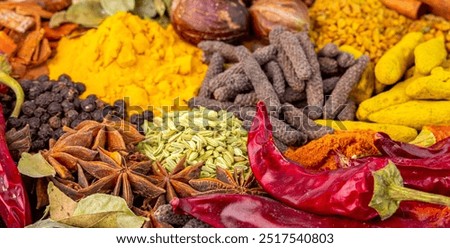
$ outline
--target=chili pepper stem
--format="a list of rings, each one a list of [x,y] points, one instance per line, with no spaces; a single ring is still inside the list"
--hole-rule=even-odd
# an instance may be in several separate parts
[[[16,96],[16,103],[13,111],[11,115],[11,117],[18,117],[20,113],[22,104],[23,104],[24,100],[24,93],[22,88],[20,84],[13,78],[6,73],[0,70],[0,82],[3,83],[9,87],[13,90]]]
[[[374,193],[369,206],[375,209],[383,220],[388,218],[394,214],[399,207],[401,201],[409,200],[450,206],[450,197],[445,196],[421,191],[404,187],[403,184],[403,180],[398,169],[390,160],[389,164],[382,169],[373,172],[374,184]]]

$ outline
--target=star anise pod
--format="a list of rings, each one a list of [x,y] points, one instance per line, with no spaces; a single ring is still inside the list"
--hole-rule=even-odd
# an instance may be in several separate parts
[[[119,195],[124,198],[130,207],[133,205],[134,197],[136,195],[146,198],[153,199],[166,192],[165,190],[155,185],[156,181],[146,175],[151,169],[151,160],[139,161],[130,160],[130,156],[123,156],[119,151],[110,152],[98,146],[100,161],[85,161],[79,160],[79,163],[84,171],[95,177],[97,180],[87,187],[80,190],[79,193],[87,195],[98,193],[111,193],[118,196]]]
[[[70,132],[66,133],[60,137],[57,141],[51,141],[49,150],[42,151],[42,154],[47,161],[54,167],[57,174],[60,178],[73,180],[74,178],[71,173],[77,170],[77,164],[78,160],[90,161],[94,159],[97,155],[97,151],[92,150],[88,147],[92,144],[93,138],[92,131],[79,131],[75,132]]]
[[[95,150],[100,147],[105,149],[109,151],[122,151],[131,150],[132,146],[137,143],[145,139],[145,137],[139,133],[135,126],[128,122],[123,120],[116,121],[108,119],[110,117],[105,117],[102,123],[97,122],[88,120],[80,123],[74,130],[79,131],[92,132],[94,137],[94,141],[91,147],[94,151]]]
[[[189,181],[189,184],[195,189],[199,191],[198,195],[210,194],[219,193],[242,194],[263,195],[267,194],[257,183],[251,171],[249,171],[246,175],[243,169],[234,168],[233,174],[219,166],[216,166],[216,178],[208,178],[194,179]]]
[[[157,162],[153,164],[153,173],[150,177],[157,181],[157,185],[162,188],[165,188],[166,192],[166,202],[170,202],[174,197],[186,197],[194,195],[199,193],[189,185],[189,181],[198,178],[200,175],[202,165],[203,167],[203,162],[198,163],[194,165],[186,167],[186,157],[183,157],[180,161],[170,174],[163,165]]]
[[[160,206],[164,204],[165,201],[164,196],[159,196],[161,197],[158,197],[155,203],[151,203],[148,199],[144,200],[144,202],[140,208],[134,207],[133,205],[132,209],[135,214],[145,217],[148,219],[143,225],[142,227],[145,228],[169,228],[174,227],[169,224],[164,222],[159,221],[157,217],[155,216],[155,212]]]
[[[20,130],[16,130],[14,127],[5,134],[9,150],[14,160],[17,161],[19,160],[21,155],[23,152],[27,152],[30,150],[31,146],[31,141],[32,143],[29,125],[28,124]]]

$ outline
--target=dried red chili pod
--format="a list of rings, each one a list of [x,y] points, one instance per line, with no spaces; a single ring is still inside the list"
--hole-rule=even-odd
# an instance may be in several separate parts
[[[381,154],[389,157],[393,157],[414,158],[414,159],[421,158],[433,158],[437,156],[446,154],[450,154],[450,138],[446,138],[431,146],[426,148],[411,144],[392,140],[387,134],[383,133],[377,133],[375,139],[374,144]]]
[[[257,111],[248,138],[248,151],[251,168],[259,184],[273,197],[294,208],[318,214],[333,215],[338,215],[360,220],[370,220],[379,217],[386,219],[392,216],[398,208],[401,201],[410,200],[433,203],[450,206],[450,198],[445,196],[433,194],[403,187],[403,180],[395,164],[383,158],[373,159],[363,164],[347,168],[343,168],[331,171],[309,171],[300,165],[287,160],[274,144],[272,134],[272,129],[264,103],[258,102]]]
[[[8,149],[5,135],[6,125],[1,104],[0,105],[0,214],[7,227],[23,227],[31,223],[31,214],[26,191],[22,182],[22,179],[17,167],[12,158]]]
[[[364,222],[342,217],[327,216],[319,215],[298,210],[287,206],[277,201],[264,197],[252,195],[230,194],[213,194],[209,195],[184,198],[175,198],[170,202],[175,213],[182,214],[188,214],[214,227],[221,228],[225,227],[230,228],[357,228],[380,227],[406,227],[410,228],[433,227],[446,227],[450,226],[448,222],[430,215],[417,215],[416,211],[421,210],[415,206],[407,205],[401,213],[409,217],[405,217],[396,215],[384,221],[377,220]],[[441,208],[430,206],[431,210],[438,213]],[[428,222],[418,218],[418,217],[427,218]]]

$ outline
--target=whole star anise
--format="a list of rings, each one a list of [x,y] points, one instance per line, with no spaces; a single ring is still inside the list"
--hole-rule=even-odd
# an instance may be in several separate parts
[[[139,133],[139,131],[130,123],[126,121],[122,120],[110,120],[109,117],[105,117],[102,123],[94,121],[84,121],[77,126],[74,130],[77,131],[92,132],[94,139],[91,149],[95,150],[100,147],[105,149],[109,151],[119,151],[132,150],[133,147],[129,147],[145,139],[145,137]]]
[[[198,193],[196,190],[189,185],[189,181],[197,178],[200,176],[201,168],[204,164],[202,162],[191,166],[186,166],[186,156],[180,160],[180,161],[170,174],[163,165],[157,162],[153,164],[153,173],[150,177],[156,181],[158,186],[162,188],[165,188],[166,192],[165,199],[166,197],[166,202],[170,202],[174,197],[186,197],[194,195]]]
[[[257,183],[251,171],[245,174],[244,170],[235,167],[233,173],[233,174],[219,166],[216,166],[216,178],[208,178],[194,179],[189,181],[189,184],[195,189],[199,191],[197,194],[198,195],[219,193],[242,194],[263,195],[267,194]]]
[[[97,151],[92,150],[88,148],[91,144],[93,139],[92,131],[81,131],[77,132],[68,132],[63,135],[56,141],[50,141],[50,149],[42,151],[42,154],[47,161],[54,167],[57,174],[60,178],[73,180],[74,178],[71,173],[77,170],[77,164],[78,160],[90,161],[94,159],[97,155]]]
[[[130,207],[133,206],[134,196],[138,195],[148,199],[153,199],[166,192],[165,190],[155,185],[157,182],[147,175],[151,168],[151,160],[137,161],[130,160],[130,156],[124,156],[119,152],[110,152],[98,146],[100,161],[86,161],[80,160],[78,161],[84,171],[96,178],[89,186],[80,190],[79,193],[87,195],[98,193],[111,193],[114,195],[119,195],[124,198]]]

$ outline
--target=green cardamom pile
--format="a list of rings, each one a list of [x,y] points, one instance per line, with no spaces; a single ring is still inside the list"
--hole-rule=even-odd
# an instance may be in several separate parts
[[[153,122],[145,122],[143,128],[145,133],[146,139],[137,146],[139,150],[153,160],[160,161],[168,171],[172,171],[180,160],[185,156],[187,165],[193,165],[200,162],[204,162],[201,173],[201,177],[215,177],[216,170],[216,166],[220,166],[228,170],[233,170],[236,166],[248,171],[249,165],[247,154],[247,132],[242,126],[242,121],[238,119],[232,114],[223,110],[218,112],[204,108],[200,108],[188,111],[178,111],[166,113],[161,117],[155,117]]]

